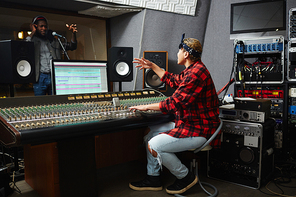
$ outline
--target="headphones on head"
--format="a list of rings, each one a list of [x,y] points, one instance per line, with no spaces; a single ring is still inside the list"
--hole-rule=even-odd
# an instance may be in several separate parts
[[[32,24],[38,24],[36,23],[40,20],[42,20],[46,21],[47,25],[48,24],[47,20],[44,16],[40,15],[39,15],[35,17],[34,17],[32,21]]]
[[[184,43],[184,40],[185,34],[184,32],[181,39],[181,43],[179,45],[179,49],[183,48],[188,52],[190,53],[188,54],[195,56],[193,57],[197,57],[197,58],[201,56],[201,53],[193,49]]]

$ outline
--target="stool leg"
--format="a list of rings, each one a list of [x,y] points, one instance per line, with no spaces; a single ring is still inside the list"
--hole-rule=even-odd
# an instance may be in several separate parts
[[[194,173],[195,174],[197,174],[197,166],[198,168],[197,164],[196,159],[193,159],[190,163],[190,171]]]
[[[200,187],[204,190],[203,191],[209,195],[209,197],[213,197],[217,196],[218,192],[217,188],[214,186],[210,184],[205,182],[201,182],[198,175],[198,164],[196,161],[196,176],[197,176]],[[203,186],[204,185],[206,185],[214,190],[214,193],[213,194],[207,191]]]
[[[214,186],[208,183],[202,182],[200,180],[198,174],[198,161],[197,163],[196,159],[193,159],[190,163],[190,170],[192,173],[193,171],[196,176],[197,176],[200,187],[204,190],[203,191],[209,195],[209,197],[213,197],[217,196],[218,192],[217,188]],[[214,193],[213,194],[209,192],[205,189],[203,185],[205,185],[213,189],[214,191]],[[173,196],[178,197],[186,197],[179,194],[176,194]]]

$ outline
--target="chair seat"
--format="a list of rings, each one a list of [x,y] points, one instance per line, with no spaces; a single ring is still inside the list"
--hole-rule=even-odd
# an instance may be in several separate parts
[[[208,151],[212,149],[212,146],[210,145],[208,145],[204,147],[201,151]]]
[[[204,147],[201,151],[208,151],[212,149],[212,146],[210,145],[208,145]],[[195,151],[197,149],[191,149],[188,151]]]

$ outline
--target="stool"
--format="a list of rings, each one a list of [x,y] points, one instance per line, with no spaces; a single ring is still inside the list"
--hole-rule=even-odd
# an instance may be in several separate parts
[[[204,190],[205,194],[206,192],[210,197],[214,197],[217,196],[218,192],[217,188],[214,186],[210,184],[205,182],[201,182],[198,175],[198,164],[196,160],[194,158],[190,165],[190,170],[195,172],[196,176],[197,176],[200,187]],[[221,129],[223,125],[223,123],[221,119],[220,120],[220,124],[219,126],[214,133],[202,146],[195,149],[187,150],[190,151],[191,151],[196,154],[197,153],[201,151],[209,151],[213,148],[209,145],[212,140],[217,136]],[[207,191],[203,186],[204,185],[206,185],[214,190],[214,192],[213,194]],[[183,197],[182,195],[176,194],[174,195],[177,197]]]

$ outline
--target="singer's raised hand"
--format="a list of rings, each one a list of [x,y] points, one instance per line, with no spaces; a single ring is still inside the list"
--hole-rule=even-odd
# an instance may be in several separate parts
[[[31,34],[28,36],[32,37],[35,33],[37,28],[37,25],[35,24],[30,23]]]
[[[68,31],[72,31],[72,33],[74,33],[78,32],[77,27],[77,25],[75,24],[70,24],[72,25],[66,24],[66,27],[70,30]]]

